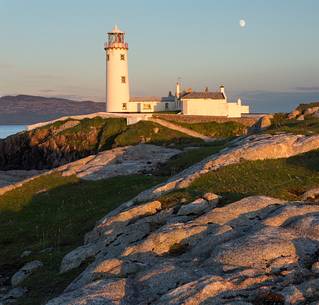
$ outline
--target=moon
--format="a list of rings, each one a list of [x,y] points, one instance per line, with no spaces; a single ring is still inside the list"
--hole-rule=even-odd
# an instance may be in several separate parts
[[[242,28],[246,27],[246,21],[243,19],[242,18],[239,22],[240,27]]]

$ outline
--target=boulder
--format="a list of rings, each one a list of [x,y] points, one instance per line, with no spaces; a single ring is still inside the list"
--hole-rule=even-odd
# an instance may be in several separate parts
[[[203,195],[203,197],[206,201],[207,200],[210,206],[210,207],[214,207],[220,202],[218,201],[222,198],[218,195],[210,192],[208,192]]]
[[[319,188],[314,188],[312,189],[311,189],[305,192],[301,197],[302,200],[315,200],[318,196],[319,198]]]
[[[218,195],[206,194],[188,205],[180,207],[167,208],[155,200],[139,205],[128,206],[114,211],[102,219],[88,236],[84,245],[73,251],[64,258],[62,264],[74,266],[80,261],[76,256],[84,257],[88,253],[86,247],[94,250],[93,262],[69,285],[61,295],[51,301],[46,305],[106,304],[203,305],[292,304],[315,304],[319,299],[319,269],[318,264],[319,242],[319,205],[307,201],[286,201],[264,196],[250,196],[229,204],[212,208],[209,201],[216,202]],[[178,213],[183,209],[195,208],[191,205],[203,208],[185,216]]]
[[[14,287],[19,285],[37,269],[43,266],[43,263],[37,260],[29,262],[28,263],[24,265],[21,269],[14,274],[11,279],[11,285],[14,286]]]
[[[229,148],[225,149],[219,153],[210,156],[169,179],[165,182],[158,185],[141,193],[127,203],[129,205],[137,202],[141,202],[153,200],[168,192],[178,189],[186,188],[195,180],[201,176],[211,171],[215,171],[230,164],[235,164],[245,160],[259,160],[285,158],[291,157],[300,154],[319,148],[319,135],[308,136],[304,135],[284,134],[268,135],[270,134],[258,134],[249,136],[235,140],[229,145]]]
[[[13,301],[17,299],[22,297],[27,291],[27,289],[26,288],[16,287],[14,288],[13,288],[5,295],[1,298],[0,297],[0,302],[1,300],[2,299],[4,302]]]
[[[199,198],[194,201],[188,204],[182,205],[179,210],[178,213],[179,216],[184,216],[194,214],[194,215],[198,215],[202,213],[207,209],[209,205],[208,201],[202,198]]]
[[[80,289],[71,291],[64,294],[48,302],[47,305],[82,305],[86,304],[103,305],[107,305],[134,304],[133,300],[134,290],[129,280],[125,279],[109,279],[105,280],[101,280],[93,282],[87,285]]]
[[[294,110],[288,114],[288,119],[294,119],[299,116],[301,115],[301,111],[297,109]]]
[[[267,128],[271,126],[272,124],[273,115],[266,115],[262,117],[257,121],[256,126],[256,127],[258,130],[262,130]]]
[[[31,255],[32,251],[29,250],[25,250],[25,252],[24,250],[20,256],[21,258]]]
[[[311,108],[307,108],[304,112],[304,114],[303,112],[304,116],[308,116],[313,114],[319,110],[319,107],[309,107]]]

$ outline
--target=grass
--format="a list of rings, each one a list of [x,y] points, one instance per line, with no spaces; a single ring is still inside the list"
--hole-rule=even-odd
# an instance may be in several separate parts
[[[276,118],[275,116],[275,120],[272,121],[272,126],[271,126],[266,130],[263,132],[275,134],[273,133],[283,132],[287,133],[300,134],[310,135],[315,134],[319,134],[319,119],[313,117],[305,118],[305,120],[297,120],[293,119],[287,120],[284,116],[280,118]]]
[[[213,154],[217,153],[221,150],[226,147],[229,141],[229,140],[218,141],[203,145],[198,147],[194,147],[193,149],[187,150],[180,154],[174,156],[165,163],[160,166],[153,174],[161,176],[168,176],[166,177],[172,176],[194,164]]]
[[[161,199],[166,206],[171,206],[180,201],[181,197],[189,201],[207,192],[212,192],[222,195],[224,199],[224,203],[232,202],[247,196],[256,195],[265,195],[288,200],[298,200],[301,194],[310,188],[319,186],[319,151],[317,150],[300,155],[285,159],[254,161],[245,161],[238,164],[230,165],[215,171],[210,172],[197,179],[186,189],[179,190],[165,195]]]
[[[191,137],[187,135],[182,133],[165,127],[150,121],[141,121],[133,125],[129,125],[125,131],[117,136],[114,140],[114,145],[117,146],[134,145],[140,143],[150,143],[159,145],[176,144],[202,143],[201,139]]]
[[[62,177],[57,174],[43,176],[25,184],[20,188],[7,193],[0,197],[0,269],[3,276],[9,276],[29,260],[40,259],[45,265],[22,283],[30,292],[16,303],[23,305],[32,305],[43,304],[49,299],[62,292],[72,279],[84,269],[84,265],[77,269],[62,275],[58,273],[60,263],[64,255],[76,247],[82,244],[84,234],[92,229],[96,221],[123,202],[130,199],[143,190],[159,182],[162,178],[141,175],[117,177],[99,181],[82,181],[75,177]],[[32,250],[32,255],[25,258],[19,257],[24,250]]]
[[[245,134],[247,130],[247,127],[237,122],[232,121],[220,123],[216,122],[209,122],[193,123],[179,122],[181,121],[172,120],[171,122],[177,125],[190,129],[207,136],[221,138],[237,136]]]

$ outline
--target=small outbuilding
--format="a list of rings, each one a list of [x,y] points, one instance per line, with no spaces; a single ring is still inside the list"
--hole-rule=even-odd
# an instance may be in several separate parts
[[[185,115],[195,115],[216,116],[229,117],[233,118],[237,117],[241,117],[241,115],[249,113],[249,106],[242,105],[240,99],[236,102],[228,102],[224,86],[220,86],[220,91],[214,92],[208,91],[208,89],[202,92],[191,92],[187,93],[181,97],[182,103],[182,113]]]

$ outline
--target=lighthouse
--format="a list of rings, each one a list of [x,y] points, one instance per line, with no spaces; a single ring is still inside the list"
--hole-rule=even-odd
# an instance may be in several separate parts
[[[108,41],[105,43],[104,48],[106,52],[106,112],[124,112],[128,111],[128,103],[130,99],[129,89],[128,68],[128,45],[125,41],[125,33],[120,30],[116,25],[112,31],[108,33]]]

